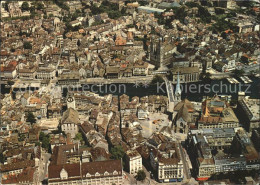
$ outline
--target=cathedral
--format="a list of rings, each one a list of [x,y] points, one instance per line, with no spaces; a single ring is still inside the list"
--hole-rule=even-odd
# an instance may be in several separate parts
[[[150,62],[158,68],[162,65],[161,64],[165,65],[166,66],[170,64],[172,62],[173,58],[173,53],[177,51],[177,48],[168,37],[163,37],[157,38],[153,37],[151,41],[150,50]]]

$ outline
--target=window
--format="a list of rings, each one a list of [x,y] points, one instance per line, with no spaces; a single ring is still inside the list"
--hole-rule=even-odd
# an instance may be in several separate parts
[[[106,176],[110,174],[106,171],[104,174]]]

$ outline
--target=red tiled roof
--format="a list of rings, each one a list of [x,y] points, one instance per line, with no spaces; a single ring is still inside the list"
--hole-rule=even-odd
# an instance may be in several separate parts
[[[49,175],[48,176],[49,179],[58,178],[60,178],[60,173],[63,168],[67,171],[68,175],[68,178],[79,177],[80,177],[80,164],[78,163],[76,164],[72,164],[56,165],[50,165],[48,168]]]
[[[97,172],[102,175],[103,174],[107,171],[109,173],[113,173],[114,171],[121,172],[122,172],[122,167],[121,160],[109,160],[107,161],[100,161],[84,163],[82,165],[82,175],[86,175],[88,173],[92,175],[95,175],[96,173]]]
[[[8,178],[4,180],[3,178],[2,183],[3,184],[19,184],[21,182],[33,182],[34,178],[33,178],[34,176],[35,168],[32,168],[31,167],[27,168],[23,169],[23,170],[20,174],[16,175],[10,175],[6,177]]]

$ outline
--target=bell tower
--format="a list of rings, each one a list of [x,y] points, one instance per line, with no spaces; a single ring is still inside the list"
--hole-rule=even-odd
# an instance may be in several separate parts
[[[176,104],[181,101],[181,91],[180,84],[179,73],[178,71],[177,81],[175,93],[175,97],[174,95],[175,99]]]
[[[68,93],[67,100],[66,98],[67,104],[67,108],[70,109],[68,108],[73,108],[75,111],[76,106],[75,101],[75,99],[73,95],[74,94]]]

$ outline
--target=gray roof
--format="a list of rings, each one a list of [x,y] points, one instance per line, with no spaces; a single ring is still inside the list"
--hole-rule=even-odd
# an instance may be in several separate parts
[[[78,124],[80,123],[79,118],[78,112],[72,108],[70,108],[64,112],[61,123],[64,124],[71,123]]]
[[[187,105],[186,107],[183,103],[183,105],[178,112],[177,119],[177,120],[181,118],[185,121],[188,122],[192,121],[191,120],[188,110]]]

